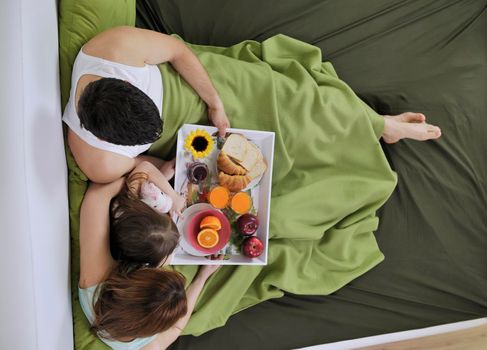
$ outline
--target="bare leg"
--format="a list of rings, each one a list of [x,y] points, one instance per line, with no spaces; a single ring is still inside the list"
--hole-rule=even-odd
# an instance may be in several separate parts
[[[389,144],[395,143],[404,138],[407,138],[422,141],[439,138],[441,135],[441,131],[439,127],[426,123],[426,117],[420,113],[408,112],[393,116],[384,116],[385,120],[384,131],[382,135],[384,141]]]

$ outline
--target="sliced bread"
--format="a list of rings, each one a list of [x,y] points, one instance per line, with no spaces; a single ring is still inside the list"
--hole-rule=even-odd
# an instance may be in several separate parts
[[[267,167],[266,163],[264,160],[262,154],[254,165],[249,171],[246,175],[252,179],[252,180],[260,176],[266,171]]]
[[[256,145],[252,143],[247,141],[246,144],[246,151],[242,160],[240,163],[241,166],[248,170],[252,169],[258,160],[262,156],[261,152]]]
[[[226,140],[221,150],[231,158],[239,163],[240,163],[244,160],[245,154],[247,150],[247,145],[248,141],[243,135],[239,134],[231,134]]]

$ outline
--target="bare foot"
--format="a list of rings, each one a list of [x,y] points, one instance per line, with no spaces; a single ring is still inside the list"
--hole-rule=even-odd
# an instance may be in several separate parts
[[[176,159],[174,157],[173,159],[169,161],[165,161],[164,163],[159,169],[167,180],[169,180],[173,178],[175,173],[175,163]]]
[[[407,138],[422,141],[439,138],[441,135],[441,131],[439,127],[426,123],[426,117],[420,113],[408,112],[393,116],[384,116],[385,120],[385,125],[382,137],[385,142],[389,144],[395,143],[404,138]]]

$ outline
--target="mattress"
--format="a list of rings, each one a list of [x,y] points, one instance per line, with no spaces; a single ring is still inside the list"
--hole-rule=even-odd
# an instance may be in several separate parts
[[[409,111],[424,112],[429,122],[442,127],[443,137],[437,141],[420,142],[408,140],[391,145],[383,144],[383,149],[399,180],[394,193],[379,212],[380,224],[376,237],[386,260],[372,270],[329,296],[302,296],[287,294],[281,298],[267,301],[232,316],[225,326],[198,337],[183,336],[173,345],[173,349],[208,349],[231,348],[288,349],[487,316],[487,220],[485,214],[487,206],[487,139],[483,136],[487,128],[487,13],[485,0],[391,1],[387,0],[305,1],[193,1],[137,0],[137,26],[175,34],[192,43],[226,46],[248,39],[260,41],[280,33],[311,43],[321,48],[324,60],[331,61],[339,76],[351,86],[364,101],[381,114],[394,114]]]

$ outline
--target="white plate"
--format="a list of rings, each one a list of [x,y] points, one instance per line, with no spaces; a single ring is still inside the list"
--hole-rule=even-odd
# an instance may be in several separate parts
[[[193,216],[202,211],[210,209],[215,209],[213,206],[207,203],[198,203],[191,206],[185,210],[182,214],[182,218],[179,218],[176,224],[181,235],[180,239],[179,244],[184,251],[189,254],[195,256],[206,256],[208,255],[196,249],[186,240],[185,235],[187,231],[186,226],[190,221]]]

